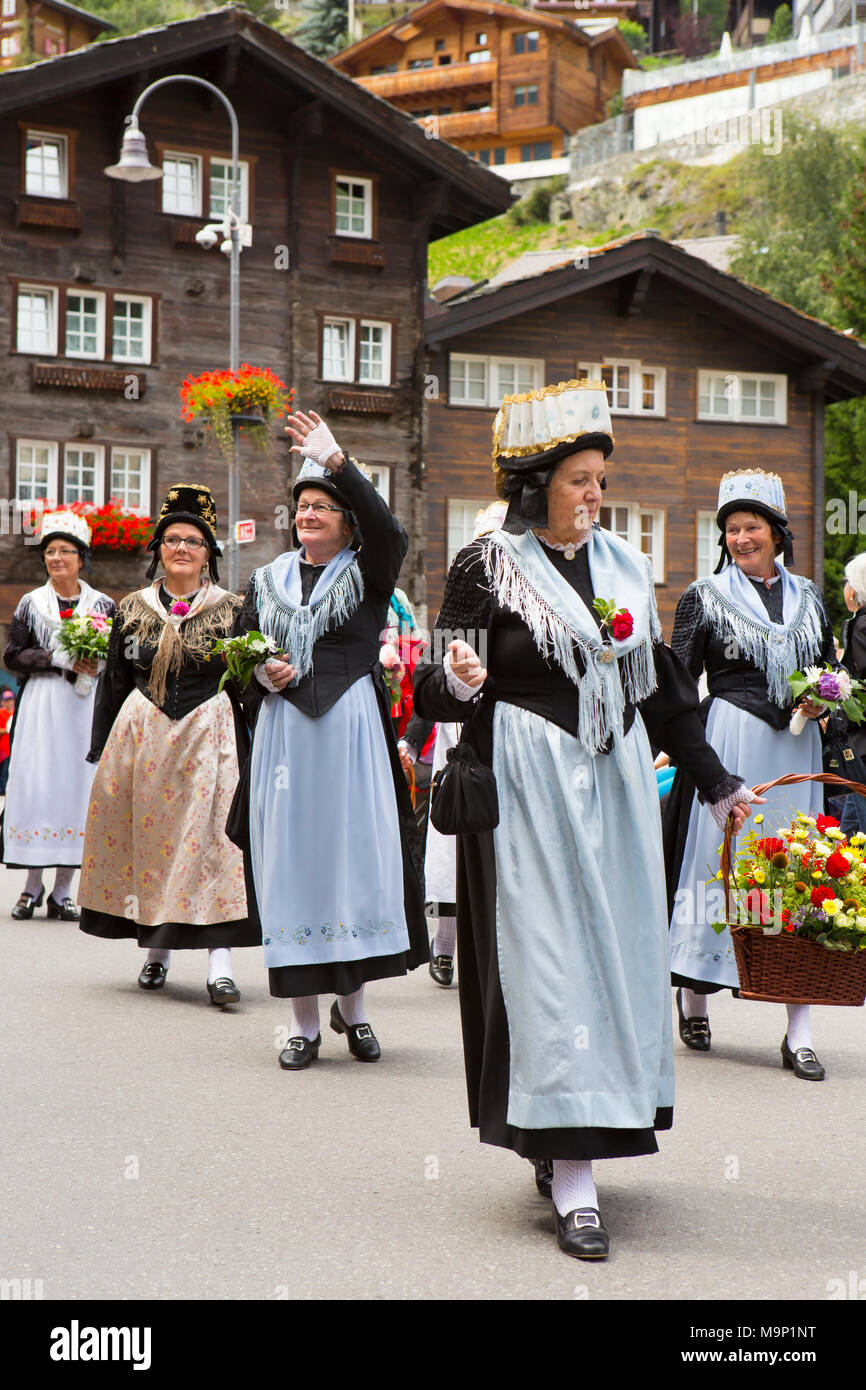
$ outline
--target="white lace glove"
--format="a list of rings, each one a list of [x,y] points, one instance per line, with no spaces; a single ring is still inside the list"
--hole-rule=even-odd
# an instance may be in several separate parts
[[[402,739],[400,739],[398,743],[398,751],[405,754],[413,764],[417,761],[418,756],[418,752],[411,746]]]
[[[322,467],[326,467],[332,472],[341,470],[344,462],[343,452],[325,422],[321,420],[306,437],[302,445],[295,447],[300,453]]]
[[[724,831],[729,813],[737,803],[747,803],[754,802],[758,798],[743,784],[717,803],[708,804],[708,808],[718,828]]]
[[[471,686],[455,675],[451,668],[451,653],[447,651],[442,662],[446,675],[446,682],[449,693],[461,702],[467,702],[475,697],[481,690],[483,683],[475,686]]]
[[[75,658],[59,648],[52,651],[51,662],[52,665],[62,670],[72,671],[75,663]]]
[[[278,689],[271,681],[266,672],[266,663],[261,663],[255,667],[254,672],[255,677],[265,690],[271,693],[278,693]]]

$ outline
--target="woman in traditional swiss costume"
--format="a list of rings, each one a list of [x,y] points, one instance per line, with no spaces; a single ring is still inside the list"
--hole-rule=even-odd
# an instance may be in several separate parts
[[[655,1132],[672,1124],[673,1080],[666,911],[658,798],[648,737],[691,770],[721,824],[732,807],[738,822],[748,813],[746,788],[725,770],[703,737],[694,682],[662,642],[649,563],[636,549],[595,525],[613,443],[607,397],[602,383],[566,382],[529,395],[506,397],[494,423],[494,463],[499,491],[510,500],[504,527],[462,549],[452,564],[437,625],[441,643],[459,629],[442,665],[427,664],[416,674],[416,706],[423,717],[465,721],[463,737],[496,775],[499,827],[458,839],[457,897],[459,981],[470,1114],[483,1142],[512,1149],[542,1166],[551,1161],[554,1217],[559,1247],[576,1258],[604,1259],[609,1248],[592,1174],[592,1160],[657,1152]],[[626,611],[610,630],[591,606],[597,596]]]
[[[708,688],[707,738],[727,766],[736,766],[751,787],[786,775],[822,772],[821,740],[816,721],[823,709],[802,701],[800,708],[810,721],[798,736],[789,729],[793,706],[788,676],[810,665],[837,664],[832,629],[818,590],[811,581],[790,571],[794,542],[788,526],[783,486],[779,476],[749,469],[725,474],[720,483],[717,518],[722,553],[715,575],[691,583],[677,606],[671,646],[696,679],[706,671]],[[705,808],[693,802],[693,786],[684,772],[675,779],[665,816],[671,900],[671,981],[676,985],[681,1040],[694,1051],[710,1051],[711,1041],[706,996],[739,983],[730,932],[717,935],[710,924],[725,915],[721,887],[706,887],[718,862],[719,835]],[[787,1031],[781,1046],[782,1062],[803,1079],[822,1080],[826,1072],[813,1051],[809,1007],[787,1005]],[[796,808],[816,817],[822,810],[821,784],[805,783],[795,789],[780,787],[767,793],[763,830],[769,838],[789,823]]]
[[[19,676],[21,682],[12,738],[7,795],[2,824],[2,859],[8,868],[27,868],[26,886],[10,914],[16,919],[29,919],[43,900],[43,871],[51,866],[56,869],[54,887],[47,900],[47,916],[77,922],[79,914],[70,893],[75,868],[80,866],[93,769],[86,762],[94,704],[97,663],[71,657],[57,643],[62,620],[76,613],[114,614],[114,600],[87,584],[81,574],[89,572],[91,531],[85,520],[69,510],[43,514],[41,525],[41,554],[49,575],[46,584],[22,596],[11,621],[3,661],[6,668]]]
[[[259,946],[259,926],[248,918],[242,854],[224,832],[247,742],[243,717],[227,689],[218,694],[224,663],[209,657],[217,640],[229,636],[242,599],[218,587],[216,510],[207,486],[178,484],[166,496],[149,548],[153,553],[150,578],[161,562],[165,575],[122,600],[111,636],[107,668],[100,682],[93,723],[90,761],[99,762],[91,796],[79,897],[82,908],[81,930],[96,937],[133,939],[149,953],[137,980],[143,990],[163,988],[173,949],[203,949],[209,952],[207,989],[212,1004],[221,1007],[241,998],[231,972],[231,946]]]
[[[285,1070],[303,1069],[319,1056],[319,994],[337,995],[330,1012],[331,1029],[344,1035],[355,1058],[373,1063],[381,1054],[363,1002],[366,982],[402,975],[428,961],[421,873],[411,801],[399,759],[378,658],[389,603],[407,547],[407,534],[362,471],[340,450],[325,423],[312,414],[291,416],[287,430],[306,459],[292,493],[297,511],[295,539],[301,545],[253,574],[236,630],[262,632],[286,655],[260,666],[244,698],[260,697],[249,764],[248,847],[272,995],[293,1000],[293,1032],[279,1060]]]

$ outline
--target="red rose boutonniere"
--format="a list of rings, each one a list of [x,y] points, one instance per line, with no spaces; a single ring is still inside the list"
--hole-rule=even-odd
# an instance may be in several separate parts
[[[61,620],[66,620],[72,617],[74,610],[71,608],[64,609],[59,609],[59,616]]]
[[[601,626],[602,634],[607,629],[615,640],[621,641],[626,639],[632,635],[634,626],[633,617],[627,609],[617,607],[614,601],[596,597],[592,606],[602,619]]]

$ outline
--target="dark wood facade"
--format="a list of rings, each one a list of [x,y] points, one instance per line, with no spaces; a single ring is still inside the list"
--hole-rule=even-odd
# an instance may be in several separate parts
[[[64,0],[6,0],[0,15],[0,71],[13,67],[21,60],[48,57],[66,53],[93,42],[101,33],[112,30],[113,26],[97,16]]]
[[[494,499],[491,448],[492,407],[456,405],[448,392],[451,358],[539,361],[543,385],[579,376],[581,364],[632,362],[663,372],[664,410],[658,415],[612,414],[616,445],[609,464],[606,506],[632,509],[655,526],[658,605],[668,635],[677,600],[696,575],[700,534],[717,561],[716,534],[706,516],[715,512],[720,477],[725,471],[756,466],[781,474],[786,489],[798,571],[822,580],[824,519],[823,472],[823,403],[866,393],[866,346],[798,313],[656,237],[640,236],[590,255],[588,268],[571,265],[436,307],[428,321],[428,369],[438,392],[428,403],[427,490],[428,504],[427,573],[430,622],[439,608],[449,557],[449,518],[463,499],[479,506]],[[755,380],[784,376],[785,424],[699,420],[698,373],[704,369],[719,379]]]
[[[638,65],[617,27],[592,36],[579,28],[579,14],[570,19],[491,0],[428,0],[406,15],[340,52],[330,62],[369,90],[423,121],[431,134],[450,141],[489,164],[505,164],[563,155],[567,135],[604,119],[604,103],[620,88],[623,68]]]
[[[174,71],[202,75],[225,91],[239,115],[241,161],[247,163],[253,244],[241,254],[240,360],[270,368],[296,390],[295,405],[324,414],[342,445],[388,479],[390,503],[410,532],[413,547],[401,580],[414,598],[423,582],[420,557],[424,299],[428,239],[503,211],[511,198],[501,181],[443,142],[429,142],[416,126],[239,8],[231,8],[9,74],[0,80],[0,351],[3,361],[5,425],[0,437],[0,501],[16,498],[19,440],[47,441],[61,464],[85,447],[102,449],[106,470],[112,449],[150,451],[149,513],[175,480],[202,480],[212,487],[224,528],[228,470],[212,443],[180,418],[179,387],[187,374],[227,366],[229,347],[228,258],[197,246],[193,233],[211,218],[205,205],[195,218],[162,211],[162,182],[117,183],[102,171],[117,159],[124,118],[147,83]],[[224,108],[188,84],[177,83],[148,98],[140,118],[153,162],[171,150],[199,157],[206,177],[209,159],[229,159],[230,139]],[[250,445],[243,445],[240,515],[257,521],[257,540],[241,549],[241,580],[288,545],[286,491],[298,465],[283,435],[265,458]],[[357,335],[365,321],[387,326],[388,368],[380,384],[328,379],[322,364],[322,317],[351,322]],[[27,196],[22,181],[21,132],[66,130],[73,150],[66,198]],[[37,549],[15,533],[14,508],[7,505],[0,533],[0,620],[6,620],[19,594],[43,578]],[[150,307],[153,351],[142,365],[119,361],[112,350],[110,304],[123,296],[141,297]],[[22,285],[51,294],[59,318],[56,353],[21,349],[16,308]],[[85,294],[107,307],[108,328],[104,351],[95,359],[70,356],[63,327]],[[369,227],[349,238],[335,226],[335,180],[361,179],[371,198]],[[124,593],[141,582],[145,556],[96,551],[94,582]]]

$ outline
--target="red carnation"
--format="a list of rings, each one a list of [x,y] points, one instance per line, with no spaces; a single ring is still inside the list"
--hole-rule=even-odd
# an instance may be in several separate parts
[[[756,888],[746,894],[745,903],[751,921],[759,920],[762,925],[772,922],[773,916],[769,901],[764,893]]]
[[[755,850],[769,859],[775,854],[784,852],[785,848],[784,842],[781,839],[773,837],[768,837],[755,842]]]
[[[67,608],[59,610],[59,615],[62,621],[71,618],[73,614],[73,608]]]
[[[615,640],[624,640],[632,635],[634,623],[633,618],[629,611],[624,609],[614,615],[611,623],[613,636]]]
[[[820,907],[824,901],[835,897],[835,893],[833,889],[826,885],[818,885],[812,888],[810,895],[810,900],[813,906]]]
[[[826,870],[829,875],[834,878],[840,878],[848,874],[851,870],[851,866],[848,860],[840,853],[836,851],[827,858],[826,865]]]
[[[821,814],[816,817],[816,827],[818,831],[822,833],[828,828],[839,827],[840,823],[837,819],[831,816]]]

